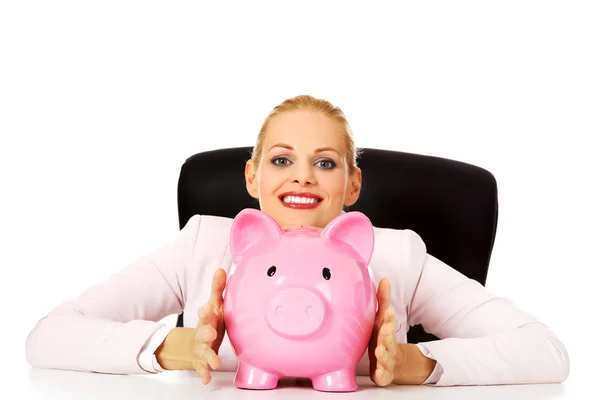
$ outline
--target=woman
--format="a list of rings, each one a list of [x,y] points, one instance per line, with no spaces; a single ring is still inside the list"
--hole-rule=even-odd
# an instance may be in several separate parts
[[[236,361],[223,324],[223,289],[231,260],[228,249],[229,230],[232,219],[195,215],[187,223],[175,240],[129,266],[103,283],[89,288],[82,295],[55,308],[33,328],[27,339],[27,359],[31,366],[111,373],[155,373],[165,370],[194,369],[206,384],[211,380],[210,370],[236,370]],[[368,374],[377,385],[400,384],[425,384],[439,386],[562,382],[569,374],[569,359],[565,348],[549,328],[505,299],[488,293],[478,282],[469,279],[428,254],[421,238],[413,231],[376,228],[374,256],[370,265],[378,281],[378,312],[369,348],[356,370],[360,374]],[[356,152],[349,126],[341,110],[326,101],[309,96],[299,96],[285,101],[272,111],[261,128],[252,157],[246,164],[245,176],[248,193],[259,201],[261,210],[275,219],[283,228],[302,225],[321,228],[358,200],[362,182],[361,172],[356,163]],[[417,324],[439,337],[439,341],[415,344],[405,343],[408,327]],[[186,316],[184,327],[171,329],[157,322],[166,316],[182,312]]]

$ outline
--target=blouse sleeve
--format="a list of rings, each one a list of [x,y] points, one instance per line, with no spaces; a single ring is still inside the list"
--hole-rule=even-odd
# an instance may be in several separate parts
[[[408,322],[410,326],[421,324],[424,330],[437,336],[441,340],[418,343],[438,363],[439,379],[431,386],[482,385],[540,383],[553,383],[565,381],[569,373],[569,358],[565,347],[549,327],[521,309],[505,298],[492,294],[478,282],[469,278],[427,253],[422,238],[408,229],[405,233],[404,259],[410,271],[407,277],[405,296],[408,312]]]
[[[150,372],[140,366],[138,356],[150,338],[166,325],[156,322],[169,315],[181,313],[185,303],[185,268],[192,260],[200,226],[201,216],[194,215],[173,241],[140,258],[105,281],[89,288],[80,295],[55,307],[33,327],[26,340],[26,357],[29,364],[34,367],[121,374],[136,373],[144,374]]]

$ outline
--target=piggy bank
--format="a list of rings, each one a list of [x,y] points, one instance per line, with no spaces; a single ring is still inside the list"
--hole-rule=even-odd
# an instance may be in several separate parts
[[[234,383],[240,389],[271,389],[277,387],[280,378],[309,378],[315,390],[345,392],[357,390],[356,367],[367,348],[373,329],[377,305],[376,291],[368,266],[374,249],[374,231],[370,220],[360,212],[345,213],[332,221],[322,230],[302,227],[282,230],[275,220],[263,212],[253,209],[245,209],[234,218],[230,234],[230,247],[233,263],[228,273],[224,295],[224,320],[229,338],[238,362]]]

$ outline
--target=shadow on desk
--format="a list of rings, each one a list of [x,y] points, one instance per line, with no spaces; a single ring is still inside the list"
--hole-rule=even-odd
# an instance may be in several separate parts
[[[515,398],[532,400],[541,399],[557,399],[564,398],[564,386],[560,384],[453,387],[402,386],[392,385],[382,388],[373,384],[368,377],[358,377],[359,390],[351,393],[326,393],[313,390],[309,380],[282,380],[277,389],[263,391],[245,390],[237,389],[233,384],[234,373],[214,372],[212,382],[208,385],[202,385],[200,378],[192,371],[169,371],[154,375],[116,375],[33,368],[28,372],[28,399],[45,399],[49,398],[72,399],[107,399],[114,400],[140,398],[145,400],[162,399],[182,400],[187,399],[228,399],[233,397],[237,400],[260,400],[280,399],[283,394],[289,399],[329,398],[333,395],[351,399],[369,400],[380,399],[429,399],[442,397],[449,400],[482,399],[490,400]]]

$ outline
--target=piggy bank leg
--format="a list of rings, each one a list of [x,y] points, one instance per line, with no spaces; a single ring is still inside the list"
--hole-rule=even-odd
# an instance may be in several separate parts
[[[355,368],[347,368],[328,373],[312,378],[313,388],[320,391],[335,392],[348,392],[357,390],[357,385],[355,372]]]
[[[235,379],[235,384],[238,388],[249,389],[258,389],[260,390],[277,388],[279,376],[262,370],[258,368],[240,361]]]

